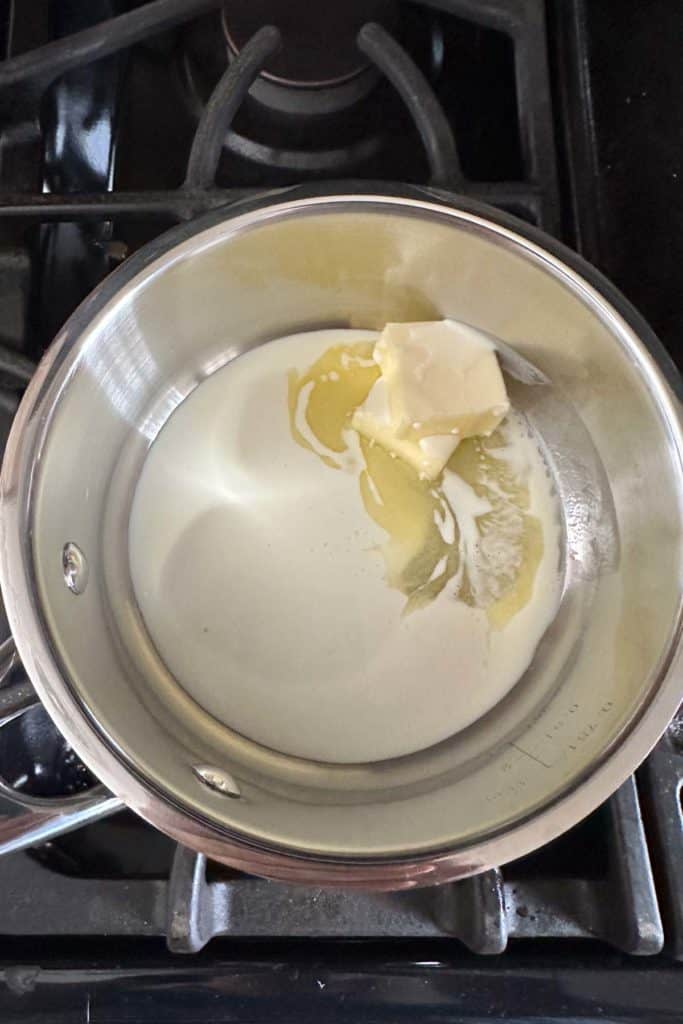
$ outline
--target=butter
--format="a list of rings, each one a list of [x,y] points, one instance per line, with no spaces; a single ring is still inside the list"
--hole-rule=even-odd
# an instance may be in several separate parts
[[[430,322],[387,324],[375,346],[373,356],[382,373],[365,401],[355,412],[351,424],[363,437],[375,442],[409,463],[423,476],[433,480],[440,474],[461,440],[467,437],[492,434],[509,410],[509,401],[493,344],[477,330],[454,320]]]
[[[399,457],[412,466],[420,475],[429,479],[435,479],[441,472],[458,445],[458,438],[452,435],[432,436],[420,438],[398,436],[391,417],[387,385],[386,380],[381,376],[371,390],[364,404],[356,410],[351,421],[352,426],[362,436],[371,442],[376,442],[391,453]]]
[[[475,436],[459,440],[452,435],[397,437],[393,427],[388,384],[375,357],[379,333],[345,330],[299,335],[297,341],[317,337],[340,341],[323,349],[323,341],[305,351],[316,359],[306,368],[288,370],[288,402],[291,439],[330,467],[354,475],[358,471],[359,494],[367,516],[386,534],[384,540],[370,549],[382,555],[387,585],[405,595],[404,615],[429,606],[444,592],[464,605],[485,612],[491,631],[505,630],[517,614],[534,603],[538,576],[558,561],[552,531],[557,518],[546,467],[522,416],[509,415],[489,437]],[[354,422],[364,428],[360,435],[349,428]]]

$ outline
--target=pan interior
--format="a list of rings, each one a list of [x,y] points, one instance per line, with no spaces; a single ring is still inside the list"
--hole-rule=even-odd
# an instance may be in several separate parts
[[[256,742],[288,755],[340,764],[375,762],[413,754],[461,732],[502,700],[526,670],[543,633],[553,619],[560,595],[560,513],[550,474],[525,418],[514,412],[488,442],[465,442],[441,479],[429,483],[337,422],[345,400],[359,404],[377,374],[370,354],[377,335],[343,328],[297,334],[258,347],[223,367],[195,389],[169,419],[150,448],[135,489],[129,529],[130,564],[135,601],[158,653],[181,687],[219,721]],[[317,418],[322,441],[309,431],[307,410]],[[388,581],[385,557],[394,558],[393,575]],[[306,380],[311,366],[320,368],[313,382]]]

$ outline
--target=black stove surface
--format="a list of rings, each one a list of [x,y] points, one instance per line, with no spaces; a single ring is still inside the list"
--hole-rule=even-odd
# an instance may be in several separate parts
[[[18,397],[42,352],[76,304],[122,259],[174,223],[253,192],[308,180],[355,179],[429,182],[494,203],[562,238],[608,274],[646,316],[680,367],[683,318],[678,294],[683,237],[679,51],[683,13],[667,0],[450,0],[351,4],[340,26],[308,19],[306,46],[297,50],[297,2],[281,25],[291,47],[264,59],[265,70],[219,137],[207,141],[205,112],[212,90],[254,30],[277,19],[278,4],[165,0],[144,4],[111,0],[0,0],[0,48],[11,61],[0,67],[0,440],[3,444]],[[681,814],[682,733],[673,727],[638,774],[586,822],[530,858],[441,889],[369,896],[296,888],[238,875],[183,850],[126,811],[0,860],[1,1020],[77,1021],[396,1020],[680,1020],[683,997],[683,838]],[[90,787],[92,779],[38,706],[0,729],[0,777],[20,792],[48,798]],[[379,25],[357,52],[349,43],[369,17]],[[97,23],[125,13],[132,17],[103,34]],[[327,39],[340,40],[333,63],[325,61]],[[37,48],[55,46],[46,60]]]

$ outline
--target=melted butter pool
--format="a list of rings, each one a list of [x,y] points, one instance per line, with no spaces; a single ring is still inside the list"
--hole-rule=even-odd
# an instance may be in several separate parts
[[[407,597],[405,611],[412,611],[432,601],[455,579],[454,593],[468,605],[486,609],[492,627],[501,629],[530,601],[544,549],[543,528],[537,515],[531,513],[530,475],[534,477],[537,492],[550,489],[550,482],[538,448],[519,418],[512,414],[490,438],[469,438],[458,446],[439,481],[423,480],[414,468],[376,444],[356,435],[349,426],[354,410],[364,402],[380,371],[372,358],[373,342],[351,341],[328,348],[305,372],[289,371],[288,405],[292,438],[334,469],[353,468],[354,461],[342,457],[351,447],[360,449],[364,465],[359,477],[360,495],[367,514],[387,534],[381,549],[385,562],[387,583]],[[552,516],[550,494],[543,503],[547,519]]]

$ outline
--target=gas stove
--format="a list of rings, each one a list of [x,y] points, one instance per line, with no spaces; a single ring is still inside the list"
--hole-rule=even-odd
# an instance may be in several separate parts
[[[3,446],[18,401],[39,357],[76,306],[115,265],[172,225],[265,190],[316,180],[426,183],[484,200],[560,237],[610,276],[650,321],[679,367],[683,361],[678,271],[683,253],[682,134],[670,112],[683,103],[683,82],[677,72],[681,17],[673,4],[574,0],[358,0],[337,6],[238,0],[88,0],[0,0],[0,310],[0,442]],[[0,830],[1,1020],[109,1021],[302,1020],[393,1020],[405,1014],[436,1020],[678,1020],[683,988],[676,961],[683,958],[683,724],[675,722],[640,771],[585,822],[534,855],[471,879],[415,892],[376,895],[293,887],[240,875],[176,845],[111,800],[88,805],[97,783],[52,726],[6,647],[0,647],[3,690],[12,693],[13,715],[0,716],[0,809],[23,802],[42,811],[27,849]]]

